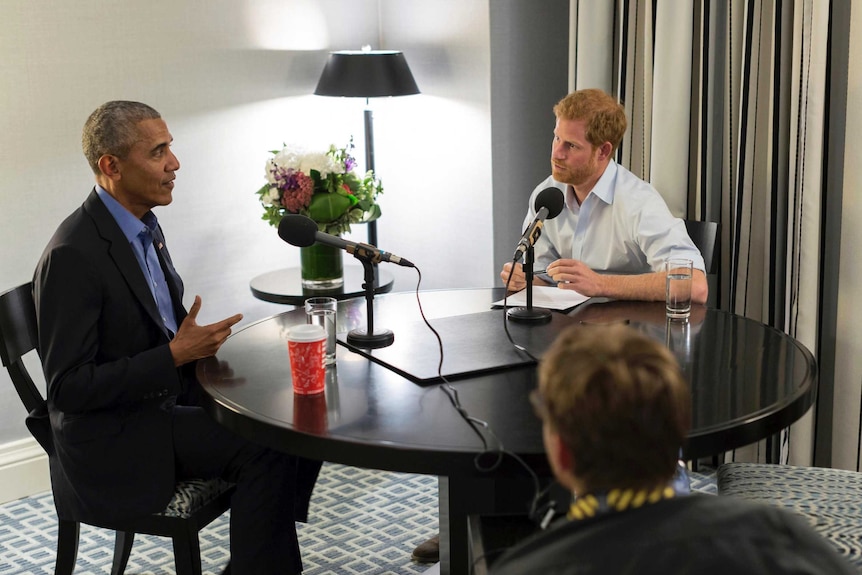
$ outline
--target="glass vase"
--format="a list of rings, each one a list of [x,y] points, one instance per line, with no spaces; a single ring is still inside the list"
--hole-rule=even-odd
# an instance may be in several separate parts
[[[326,290],[342,287],[343,283],[343,272],[342,249],[330,246],[316,243],[311,246],[300,248],[301,266],[301,277],[303,289]]]

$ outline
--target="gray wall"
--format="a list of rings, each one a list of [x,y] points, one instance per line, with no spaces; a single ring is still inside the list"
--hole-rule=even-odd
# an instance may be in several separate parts
[[[490,3],[491,49],[491,98],[494,232],[493,250],[497,273],[503,262],[511,261],[514,248],[520,237],[530,193],[550,172],[550,153],[555,119],[552,110],[554,104],[566,95],[568,86],[569,0],[496,0]],[[494,285],[503,285],[497,274]]]

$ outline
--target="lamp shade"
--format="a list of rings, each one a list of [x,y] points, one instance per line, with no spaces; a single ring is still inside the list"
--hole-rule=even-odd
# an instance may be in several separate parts
[[[328,96],[361,97],[403,96],[420,93],[403,53],[399,51],[363,50],[361,51],[341,51],[331,52],[315,90],[313,94]]]

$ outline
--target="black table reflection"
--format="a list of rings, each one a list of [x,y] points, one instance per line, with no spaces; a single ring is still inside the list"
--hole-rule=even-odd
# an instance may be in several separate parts
[[[756,321],[716,309],[694,306],[689,321],[667,320],[662,302],[631,302],[615,301],[582,306],[569,315],[584,323],[625,322],[652,338],[663,342],[674,353],[692,388],[692,428],[684,454],[690,459],[704,457],[747,445],[776,433],[801,417],[813,403],[816,395],[816,363],[808,349],[787,334]]]
[[[468,573],[466,515],[499,510],[499,479],[526,480],[527,473],[509,456],[491,473],[477,468],[476,455],[483,450],[482,438],[463,420],[439,385],[420,385],[339,344],[335,368],[329,371],[326,394],[313,404],[293,398],[284,332],[288,326],[306,321],[304,311],[298,308],[247,326],[230,337],[215,357],[198,362],[197,375],[205,391],[207,410],[223,425],[252,440],[289,453],[355,466],[440,476],[441,573]],[[752,320],[717,310],[695,306],[688,321],[666,321],[663,302],[590,302],[533,329],[559,329],[561,319],[570,324],[623,322],[664,343],[674,352],[692,386],[693,426],[684,453],[688,459],[701,458],[746,445],[772,435],[802,416],[813,402],[816,389],[816,365],[810,352],[792,337]],[[515,453],[541,476],[550,475],[542,444],[540,423],[532,412],[527,394],[536,386],[536,364],[528,363],[500,371],[485,372],[451,381],[468,414],[487,422],[504,449]],[[488,311],[503,295],[501,288],[421,292],[422,308],[433,325],[436,318]],[[395,330],[396,345],[411,337],[404,327],[422,321],[414,292],[379,295],[374,300],[375,325]],[[366,326],[364,298],[340,301],[336,318],[339,333]],[[533,341],[548,341],[537,332]],[[501,331],[505,311],[499,310]]]

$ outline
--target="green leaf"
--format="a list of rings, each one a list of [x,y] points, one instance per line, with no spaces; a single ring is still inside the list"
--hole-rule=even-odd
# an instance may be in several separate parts
[[[266,183],[255,193],[258,195],[260,201],[263,202],[264,197],[269,193],[269,189],[273,186],[270,185],[272,184]]]
[[[315,222],[322,223],[332,222],[345,213],[350,207],[352,202],[347,195],[327,193],[318,193],[313,196],[307,210],[309,215]]]
[[[363,219],[364,222],[369,222],[378,219],[382,214],[380,207],[376,204],[372,205],[365,213],[365,217]]]

